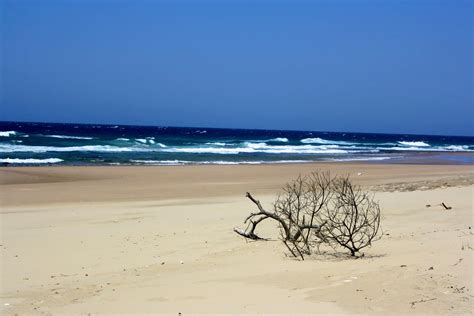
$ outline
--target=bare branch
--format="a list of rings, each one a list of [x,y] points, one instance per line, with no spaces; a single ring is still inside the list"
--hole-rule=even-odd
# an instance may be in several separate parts
[[[236,233],[248,239],[257,240],[265,239],[255,234],[255,229],[259,223],[268,218],[275,220],[280,228],[280,238],[292,255],[303,260],[306,255],[311,255],[315,248],[318,252],[320,245],[324,244],[333,248],[340,247],[349,250],[352,256],[366,247],[371,246],[372,242],[380,238],[380,208],[371,195],[351,183],[348,176],[331,177],[329,173],[314,172],[306,176],[301,176],[284,186],[273,205],[273,211],[267,211],[248,191],[245,196],[257,206],[258,211],[250,214],[243,223],[248,223],[247,229],[233,228]]]

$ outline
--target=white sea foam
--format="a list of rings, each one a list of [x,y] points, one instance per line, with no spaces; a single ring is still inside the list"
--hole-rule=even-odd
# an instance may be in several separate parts
[[[400,151],[441,151],[441,150],[434,148],[413,147],[381,147],[377,149],[383,150]]]
[[[279,154],[283,153],[290,154],[339,154],[348,153],[347,150],[338,148],[336,145],[319,145],[321,146],[306,145],[294,146],[296,145],[276,146],[271,146],[264,143],[247,143],[241,147],[168,147],[162,143],[158,143],[152,147],[121,147],[106,145],[72,146],[68,147],[42,146],[33,146],[4,144],[0,144],[0,152],[33,152],[37,153],[46,152],[71,152],[78,151],[101,152],[151,152],[156,151],[161,152],[184,153],[189,153],[226,154],[253,153],[260,153]],[[351,148],[350,152],[359,152]],[[371,150],[375,152],[378,150]]]
[[[147,145],[147,144],[152,145],[156,145],[163,148],[167,147],[165,144],[161,143],[156,143],[155,138],[153,137],[148,137],[144,139],[134,139],[136,142]],[[114,140],[117,141],[122,141],[126,142],[131,140],[127,138],[118,138]]]
[[[469,150],[469,146],[461,145],[450,145],[443,148],[449,151],[471,151],[473,150]]]
[[[226,143],[220,142],[209,142],[204,144],[208,145],[221,146],[226,146]]]
[[[287,142],[289,141],[288,138],[272,138],[274,139],[269,139],[264,142]]]
[[[17,134],[17,132],[15,131],[0,131],[0,137],[7,137],[12,136]]]
[[[176,160],[131,160],[132,163],[142,164],[159,165],[179,165],[188,163],[188,161]]]
[[[307,138],[300,140],[301,143],[308,144],[334,144],[347,145],[351,145],[355,143],[351,142],[341,141],[328,140],[317,137],[315,138]]]
[[[420,141],[412,141],[414,142],[408,141],[399,141],[398,143],[401,145],[411,147],[429,147],[430,145],[424,142]]]
[[[315,143],[319,144],[323,144],[328,143],[328,141],[320,138],[305,138],[300,140],[301,143],[310,144]]]
[[[277,145],[273,146],[265,143],[254,143],[248,142],[236,147],[226,146],[196,147],[168,147],[164,144],[160,143],[140,145],[125,147],[106,145],[70,146],[66,147],[50,146],[33,146],[17,144],[0,144],[0,153],[23,152],[32,152],[36,153],[53,152],[77,152],[81,151],[88,152],[152,152],[206,154],[228,154],[232,155],[245,153],[284,154],[335,154],[358,153],[375,153],[388,150],[397,151],[436,151],[441,152],[466,151],[473,152],[468,146],[462,146],[456,145],[433,147],[410,147],[406,146],[384,147],[368,147],[329,145]]]
[[[155,145],[155,144],[163,148],[168,147],[164,144],[160,143],[156,143],[155,138],[153,137],[146,137],[148,138],[140,139],[135,139],[135,141],[144,144]]]
[[[104,145],[77,146],[65,147],[43,146],[12,145],[8,144],[0,144],[0,152],[8,153],[9,152],[32,152],[36,153],[53,152],[73,152],[78,151],[101,152],[121,152],[144,151],[149,151],[143,148],[125,147],[120,147]]]
[[[347,151],[342,149],[331,148],[327,146],[314,146],[310,145],[294,146],[289,145],[287,146],[271,146],[264,143],[244,143],[244,147],[225,148],[209,147],[177,147],[164,149],[165,152],[186,153],[197,153],[220,154],[229,154],[252,153],[262,153],[279,154],[283,153],[290,154],[338,154],[347,153]]]
[[[262,164],[269,164],[290,163],[307,163],[312,161],[304,160],[288,160],[266,161],[261,160],[259,161],[218,161],[220,160],[212,161],[197,161],[175,160],[131,160],[131,162],[135,164],[158,165],[185,165],[189,164],[210,165],[234,165],[249,164],[253,165]]]
[[[38,159],[29,158],[25,159],[13,158],[3,158],[5,159],[0,159],[0,163],[17,164],[41,164],[58,163],[63,161],[63,159],[56,158]]]
[[[395,158],[400,158],[398,157],[349,157],[347,158],[329,158],[325,160],[330,161],[339,162],[352,161],[378,161],[387,160]]]
[[[207,148],[201,147],[173,147],[171,148],[167,148],[162,150],[166,152],[179,153],[195,153],[200,154],[198,153],[220,154],[237,154],[247,152],[252,152],[254,151],[250,148],[219,148],[211,147]]]
[[[347,152],[341,149],[340,145],[316,145],[318,146],[310,145],[286,145],[272,146],[265,143],[244,143],[246,147],[248,147],[257,150],[270,150],[283,151],[281,152],[288,151],[297,151],[295,152],[304,151],[310,151],[314,150],[319,152],[320,151],[339,150],[342,152]],[[356,149],[355,147],[350,149]]]
[[[434,152],[473,152],[474,150],[470,150],[468,146],[449,145],[451,146],[427,147],[391,147],[377,148],[381,150],[403,151],[413,151]]]
[[[53,138],[66,139],[76,139],[87,140],[91,140],[95,138],[91,137],[84,137],[78,136],[60,135],[42,135],[40,136]]]

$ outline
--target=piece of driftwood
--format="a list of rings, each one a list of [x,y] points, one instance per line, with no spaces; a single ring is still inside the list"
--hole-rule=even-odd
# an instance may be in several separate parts
[[[445,210],[450,210],[453,208],[449,206],[448,206],[443,202],[440,204],[439,205],[444,207]],[[433,205],[427,204],[426,205],[427,209],[428,208],[432,206]]]
[[[449,206],[448,206],[443,202],[442,201],[441,206],[443,206],[446,210],[450,210],[453,208]]]

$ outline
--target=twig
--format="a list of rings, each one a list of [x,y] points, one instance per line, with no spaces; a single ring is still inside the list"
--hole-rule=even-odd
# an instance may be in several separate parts
[[[441,204],[446,210],[450,210],[453,208],[449,206],[445,206],[447,205],[443,202]]]
[[[463,261],[463,258],[460,258],[457,263],[456,263],[452,266],[456,266]]]
[[[415,308],[415,304],[427,302],[435,300],[437,300],[437,298],[432,298],[430,299],[423,299],[416,301],[410,302],[412,308]]]

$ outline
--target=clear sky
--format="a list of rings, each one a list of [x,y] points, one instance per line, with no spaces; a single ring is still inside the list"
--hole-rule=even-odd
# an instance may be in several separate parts
[[[99,123],[180,126],[289,129],[304,130],[434,134],[474,135],[473,72],[473,1],[444,1],[275,1],[174,1],[0,0],[1,72],[1,120]]]

